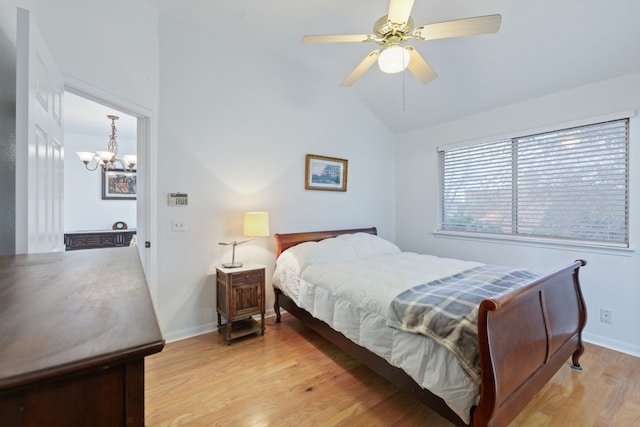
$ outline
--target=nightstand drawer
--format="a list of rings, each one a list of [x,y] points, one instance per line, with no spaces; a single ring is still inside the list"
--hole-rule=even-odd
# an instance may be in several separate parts
[[[238,286],[248,284],[261,283],[263,279],[264,270],[256,270],[252,271],[242,272],[231,274],[231,286]]]

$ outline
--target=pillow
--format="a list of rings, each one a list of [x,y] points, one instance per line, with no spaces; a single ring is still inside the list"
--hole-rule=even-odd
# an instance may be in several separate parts
[[[396,245],[376,235],[365,233],[356,233],[338,236],[336,239],[351,243],[352,247],[356,254],[356,259],[364,259],[384,255],[401,253],[401,250]]]
[[[316,242],[305,242],[290,248],[283,252],[277,260],[277,265],[287,269],[299,276],[307,266],[335,262],[346,262],[354,260],[364,259],[389,254],[396,254],[402,252],[396,245],[377,236],[366,233],[357,233],[353,234],[346,234]]]

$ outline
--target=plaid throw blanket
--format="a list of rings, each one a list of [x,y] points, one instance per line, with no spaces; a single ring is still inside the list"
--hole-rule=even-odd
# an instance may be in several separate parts
[[[396,297],[389,308],[388,325],[409,332],[422,334],[433,339],[454,353],[467,373],[478,383],[480,383],[480,363],[478,349],[477,326],[477,315],[480,302],[520,287],[538,276],[532,272],[494,265],[482,265],[445,278],[411,288]]]

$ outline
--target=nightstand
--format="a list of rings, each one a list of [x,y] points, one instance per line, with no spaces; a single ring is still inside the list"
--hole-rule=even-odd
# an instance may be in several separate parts
[[[265,314],[265,267],[259,264],[251,263],[245,263],[243,267],[233,268],[216,267],[216,282],[218,331],[226,338],[228,345],[234,339],[248,335],[258,333],[264,336],[265,324],[264,320]],[[260,315],[260,323],[254,319],[253,315]],[[224,316],[226,323],[222,324],[222,316]]]

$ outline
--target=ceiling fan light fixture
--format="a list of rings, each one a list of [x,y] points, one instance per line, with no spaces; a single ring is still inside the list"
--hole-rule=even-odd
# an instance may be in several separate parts
[[[378,64],[381,71],[389,74],[398,73],[406,69],[409,63],[410,55],[406,49],[397,45],[393,45],[385,48],[380,52],[378,59]]]

